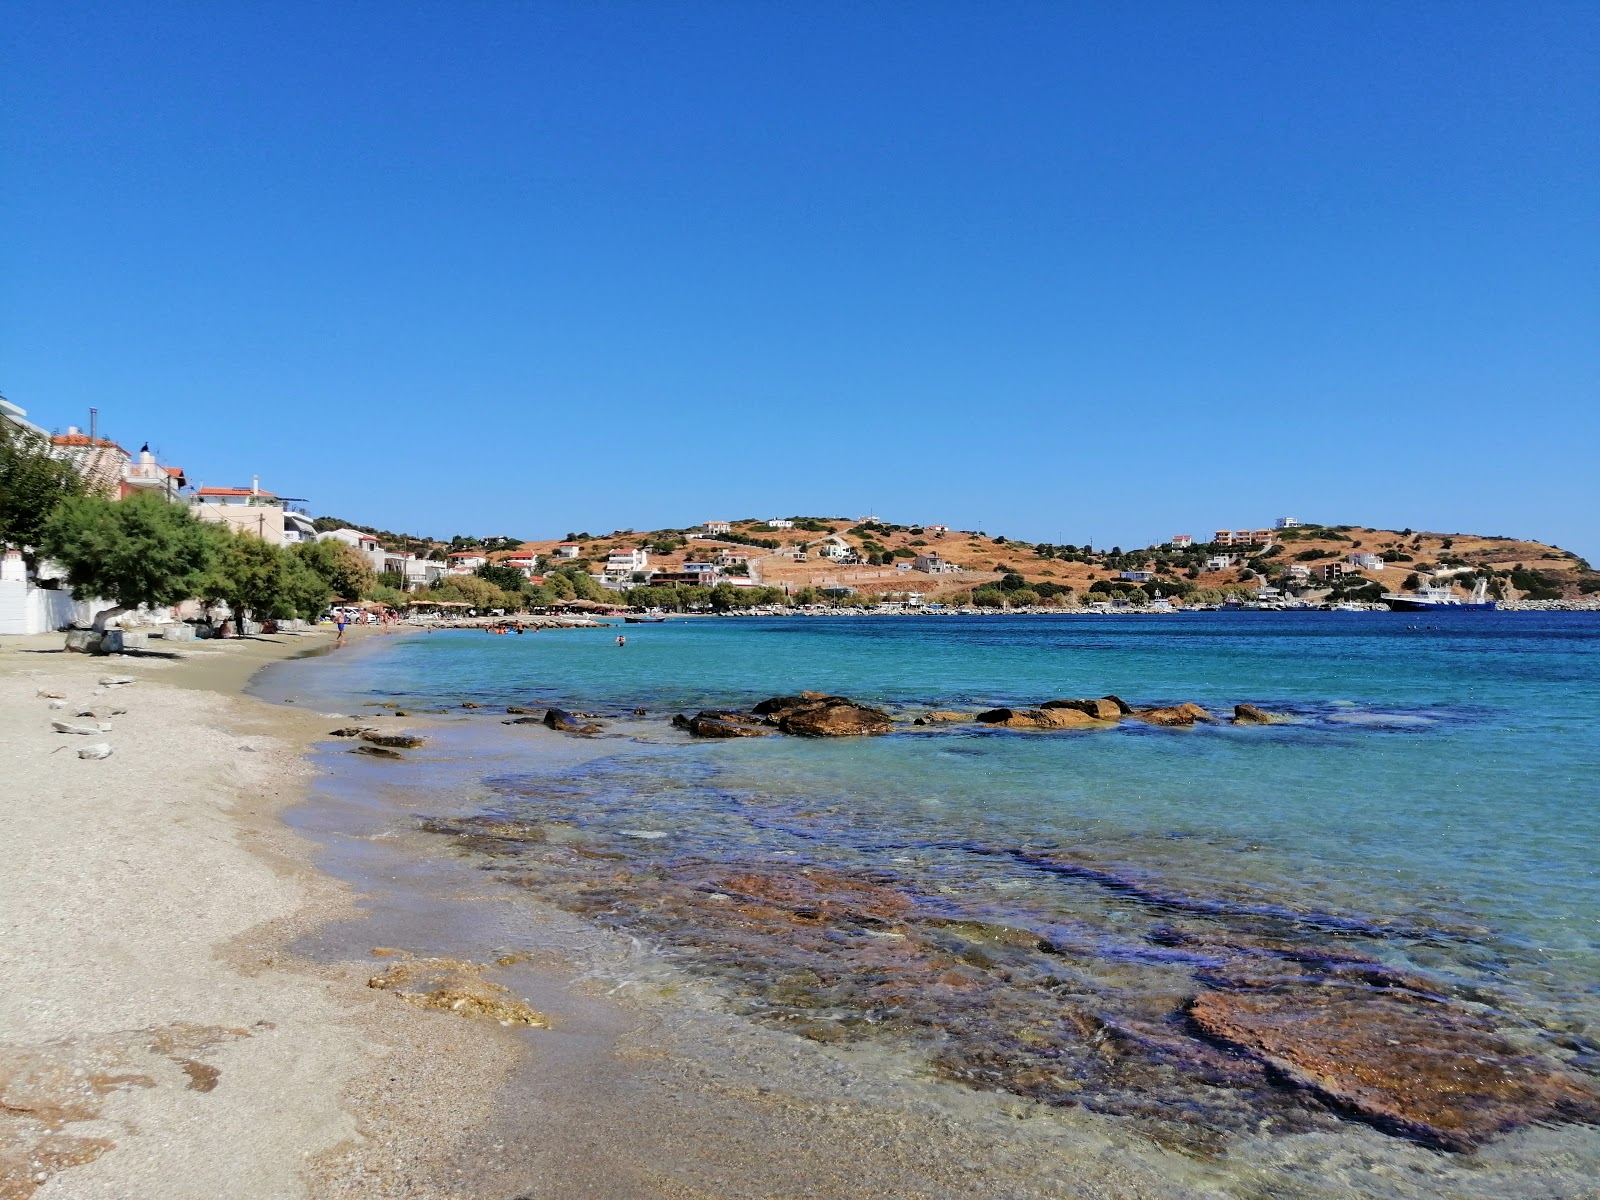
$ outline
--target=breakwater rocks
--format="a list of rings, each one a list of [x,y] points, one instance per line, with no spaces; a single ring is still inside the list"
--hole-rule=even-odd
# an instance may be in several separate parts
[[[672,724],[696,737],[715,738],[760,737],[776,732],[811,737],[881,735],[892,731],[899,722],[887,711],[839,696],[810,691],[761,701],[748,712],[714,708],[673,718]],[[1114,694],[1098,698],[1048,700],[1034,707],[1001,707],[970,714],[946,710],[931,711],[911,719],[911,725],[921,727],[970,721],[993,727],[1042,730],[1105,730],[1126,719],[1155,726],[1179,728],[1221,723],[1220,719],[1194,702],[1137,709]],[[1232,725],[1269,725],[1282,723],[1286,719],[1247,703],[1235,706]]]
[[[931,872],[904,856],[863,866],[850,837],[880,844],[881,831],[854,832],[805,807],[768,807],[743,797],[728,828],[780,827],[817,854],[785,859],[718,836],[680,836],[671,822],[644,831],[633,788],[569,787],[549,779],[506,795],[506,806],[477,817],[425,819],[421,827],[486,860],[497,876],[571,912],[648,941],[719,988],[732,1010],[822,1043],[876,1042],[919,1056],[936,1074],[959,1084],[1122,1117],[1160,1141],[1203,1153],[1224,1152],[1231,1136],[1332,1132],[1351,1119],[1445,1152],[1464,1152],[1531,1122],[1600,1122],[1600,1091],[1579,1065],[1600,1047],[1500,1008],[1481,988],[1458,993],[1453,979],[1386,962],[1413,945],[1470,945],[1470,931],[1192,890],[1070,848],[976,843],[941,847]]]

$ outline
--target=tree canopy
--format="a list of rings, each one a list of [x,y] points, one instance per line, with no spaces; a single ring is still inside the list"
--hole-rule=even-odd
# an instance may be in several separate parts
[[[199,594],[212,564],[215,544],[209,529],[185,508],[150,492],[115,501],[80,495],[61,500],[40,531],[40,551],[65,568],[67,581],[77,599],[104,598],[114,606],[97,614],[93,627],[103,629],[107,620],[135,607],[172,605]]]
[[[8,421],[0,420],[0,545],[33,551],[41,544],[46,523],[64,501],[84,495],[84,481],[71,464],[53,457],[44,438]]]

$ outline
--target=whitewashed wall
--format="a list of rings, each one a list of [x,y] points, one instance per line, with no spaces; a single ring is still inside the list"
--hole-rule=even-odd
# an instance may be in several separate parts
[[[22,635],[48,632],[73,624],[88,626],[97,612],[110,605],[105,602],[92,600],[81,602],[74,601],[69,591],[39,588],[24,580],[0,579],[0,635]]]

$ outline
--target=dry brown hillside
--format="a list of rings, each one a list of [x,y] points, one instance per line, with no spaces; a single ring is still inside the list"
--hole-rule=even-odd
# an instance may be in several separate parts
[[[1576,555],[1540,542],[1474,534],[1311,525],[1274,532],[1273,546],[1244,548],[1197,545],[1184,552],[1161,546],[1135,549],[1048,546],[972,531],[844,518],[796,518],[809,528],[775,529],[756,519],[732,521],[729,535],[706,534],[702,529],[627,530],[578,540],[581,557],[591,564],[602,563],[611,551],[650,547],[652,570],[675,571],[687,561],[707,561],[730,554],[748,556],[751,570],[762,582],[791,589],[845,587],[867,594],[918,592],[929,598],[955,598],[1016,573],[1031,587],[1047,584],[1085,594],[1096,584],[1123,586],[1122,571],[1143,569],[1155,572],[1151,585],[1171,595],[1260,583],[1257,571],[1283,583],[1288,566],[1344,562],[1349,576],[1375,580],[1386,590],[1399,590],[1413,573],[1423,580],[1441,571],[1438,583],[1461,577],[1469,586],[1478,572],[1495,572],[1497,589],[1513,598],[1535,593],[1576,597],[1583,589],[1600,591],[1600,578]],[[936,554],[959,570],[950,574],[905,569],[920,555]],[[858,561],[832,562],[819,553],[829,540],[841,541]],[[1374,553],[1389,559],[1381,570],[1348,563],[1349,554]],[[559,540],[524,542],[523,551],[553,557]],[[1221,570],[1208,570],[1204,560],[1217,554],[1235,555],[1239,561]]]

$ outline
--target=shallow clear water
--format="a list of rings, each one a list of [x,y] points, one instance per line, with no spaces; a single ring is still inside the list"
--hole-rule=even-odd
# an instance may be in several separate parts
[[[1600,1067],[1600,621],[1587,614],[1368,615],[1243,613],[1141,618],[728,619],[504,636],[449,631],[389,641],[345,658],[336,673],[289,663],[269,689],[307,694],[333,684],[354,703],[396,700],[415,710],[479,703],[454,736],[496,746],[493,774],[479,780],[463,753],[459,773],[482,785],[473,804],[441,807],[440,830],[542,899],[648,940],[720,989],[736,1010],[825,1041],[882,1040],[922,1056],[940,1077],[1123,1117],[1161,1137],[1215,1150],[1248,1133],[1328,1133],[1344,1119],[1184,1033],[1181,1008],[1200,988],[1237,985],[1237,973],[1353,958],[1488,1014],[1520,1046],[1584,1076]],[[1241,700],[1293,718],[1283,725],[1042,733],[953,725],[866,739],[691,741],[664,725],[673,711],[740,706],[809,687],[912,713],[1115,693],[1135,704],[1191,700],[1225,716]],[[535,733],[502,727],[500,707],[550,704],[601,714],[615,750],[576,768],[545,763]],[[1600,1169],[1591,1140],[1562,1174]],[[1110,1035],[1135,1049],[1111,1061],[1094,1047]],[[850,911],[848,929],[815,916]]]

